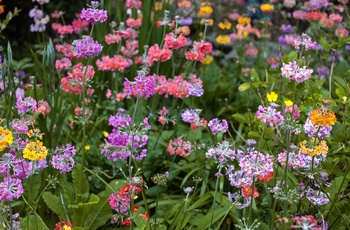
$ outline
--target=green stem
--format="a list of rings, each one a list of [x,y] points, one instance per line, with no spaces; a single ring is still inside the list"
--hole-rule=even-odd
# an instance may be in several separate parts
[[[332,90],[332,81],[333,71],[334,65],[334,61],[332,61],[330,73],[329,80],[329,94],[331,99],[332,97],[332,92],[331,94]]]
[[[214,215],[215,205],[216,201],[216,197],[218,189],[219,184],[220,176],[217,176],[216,185],[215,187],[214,198],[212,207],[212,211],[210,220],[209,229],[211,229],[213,219]],[[222,166],[220,166],[218,174],[222,174],[221,173]]]

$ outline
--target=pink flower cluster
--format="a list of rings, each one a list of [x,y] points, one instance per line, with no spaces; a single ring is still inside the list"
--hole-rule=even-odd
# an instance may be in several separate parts
[[[132,65],[132,61],[129,59],[124,58],[120,55],[114,55],[113,57],[105,56],[103,56],[101,60],[97,60],[96,63],[97,66],[99,70],[106,71],[113,71],[117,70],[121,72],[125,71],[124,70]]]
[[[203,61],[205,54],[209,54],[212,52],[212,48],[213,48],[212,44],[209,42],[202,41],[202,42],[195,41],[194,40],[192,49],[185,54],[186,58],[186,59],[194,61]]]
[[[55,49],[59,52],[63,53],[64,57],[67,57],[71,59],[76,58],[78,58],[78,56],[76,52],[75,51],[75,47],[72,45],[65,42],[62,44],[57,44],[55,45]],[[63,60],[65,66],[70,64],[65,60]],[[61,67],[59,63],[57,66]],[[61,61],[62,63],[62,60]]]
[[[72,63],[70,59],[66,57],[62,57],[64,58],[58,59],[56,60],[55,64],[55,68],[61,71],[63,71],[67,69],[72,66]]]
[[[168,61],[171,57],[172,56],[172,52],[171,50],[167,48],[161,49],[160,48],[158,45],[159,44],[155,44],[148,49],[147,60],[149,66],[152,66],[154,62],[159,61],[164,62]]]
[[[57,31],[60,36],[65,36],[65,35],[74,33],[76,34],[80,34],[81,31],[87,31],[88,29],[89,22],[86,21],[79,18],[77,18],[72,21],[72,24],[61,25],[63,24],[56,22],[52,22],[51,26],[53,30]]]
[[[318,225],[316,219],[311,215],[306,215],[304,216],[297,216],[292,218],[293,223],[290,227],[292,228],[290,229],[308,229],[317,230],[321,230],[326,229]]]
[[[88,82],[90,80],[94,77],[95,72],[93,68],[94,67],[90,65],[86,67],[82,63],[78,63],[78,64],[74,66],[72,71],[68,72],[68,76],[61,79],[61,85],[62,89],[66,92],[71,92],[76,94],[80,94],[81,93]]]
[[[276,109],[272,107],[265,107],[261,105],[259,105],[258,110],[256,113],[257,118],[262,122],[267,124],[272,127],[273,126],[279,126],[284,119],[280,112],[276,111]]]
[[[193,151],[192,148],[191,144],[189,141],[185,141],[181,138],[178,138],[174,140],[170,140],[169,144],[167,148],[167,151],[172,155],[176,154],[182,157],[186,157]]]
[[[282,76],[287,78],[298,83],[300,83],[310,78],[313,71],[312,69],[306,69],[306,65],[302,68],[300,68],[296,61],[294,61],[287,64],[283,63],[283,65],[281,69],[282,73],[281,74]]]
[[[176,37],[177,36],[173,33],[169,33],[165,35],[164,42],[164,48],[173,49],[179,49],[185,46],[187,41],[185,37],[181,34],[180,35]]]

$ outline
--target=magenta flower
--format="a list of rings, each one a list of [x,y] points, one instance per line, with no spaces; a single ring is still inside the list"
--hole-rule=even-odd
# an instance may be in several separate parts
[[[14,199],[18,199],[23,193],[23,189],[22,182],[20,179],[14,178],[9,178],[5,177],[3,182],[0,183],[0,200],[4,202],[5,201],[11,201]]]
[[[261,105],[258,107],[258,111],[256,113],[257,118],[262,122],[268,124],[272,127],[273,126],[279,126],[283,120],[284,119],[280,112],[277,112],[275,108],[270,107],[270,106],[266,108]]]
[[[95,57],[99,55],[101,52],[103,48],[103,46],[98,43],[99,42],[92,40],[94,39],[89,36],[83,36],[83,38],[79,40],[75,41],[75,50],[79,58]]]
[[[24,98],[18,98],[16,103],[16,107],[18,111],[18,113],[25,113],[31,110],[34,111],[35,111],[37,107],[37,103],[36,100],[31,97],[28,97]]]
[[[104,22],[106,21],[108,17],[107,12],[106,10],[102,10],[96,9],[99,7],[99,3],[96,1],[92,1],[91,4],[90,8],[85,9],[85,8],[81,11],[80,16],[81,19],[85,19],[87,21],[92,24],[94,24],[98,22]]]
[[[221,122],[220,122],[218,118],[213,118],[215,119],[210,120],[208,124],[208,126],[213,134],[215,134],[216,135],[220,130],[223,134],[224,133],[228,130],[228,124],[226,120],[224,119],[223,118]]]

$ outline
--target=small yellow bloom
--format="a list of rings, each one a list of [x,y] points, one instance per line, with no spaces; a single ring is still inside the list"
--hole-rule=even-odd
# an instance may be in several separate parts
[[[290,100],[286,99],[284,102],[286,106],[292,106],[293,104],[294,103]]]
[[[44,145],[43,147],[43,143],[38,140],[35,142],[31,142],[27,144],[23,151],[23,157],[30,160],[34,161],[35,160],[40,160],[38,161],[45,159],[48,153],[48,151]]]
[[[227,35],[218,35],[216,39],[216,41],[220,44],[226,44],[230,42],[231,41],[229,36]]]
[[[90,150],[90,146],[88,145],[86,145],[85,148],[85,150],[88,150],[86,151]]]
[[[264,12],[269,13],[273,11],[274,10],[274,6],[270,4],[261,4],[260,6],[260,10]]]
[[[249,34],[248,31],[242,30],[238,30],[237,33],[238,36],[244,39],[246,39],[247,38]]]
[[[240,24],[244,24],[242,25],[246,24],[250,24],[251,20],[249,17],[240,16],[238,19],[238,23]]]
[[[222,30],[228,30],[232,28],[232,24],[227,20],[224,20],[224,22],[220,22],[218,25],[218,27]]]
[[[32,137],[34,136],[34,131],[32,129],[28,131],[27,136],[31,138]]]
[[[268,95],[267,93],[267,98],[269,102],[273,102],[277,101],[278,97],[278,93],[277,95],[276,93],[272,91],[272,93],[271,91]]]
[[[106,137],[107,138],[109,134],[108,132],[104,131],[103,133],[104,137]]]
[[[206,55],[202,62],[204,64],[210,64],[213,60],[214,58],[210,55]]]
[[[0,151],[2,151],[9,145],[13,143],[13,139],[12,132],[7,129],[4,129],[4,128],[0,126]]]
[[[206,20],[210,21],[209,22],[208,26],[213,26],[214,22],[214,20],[213,19],[203,19],[205,18],[201,19],[200,24],[203,25],[205,21]]]
[[[163,10],[162,9],[162,3],[160,1],[156,1],[158,2],[155,2],[155,11]]]
[[[211,6],[204,6],[200,7],[200,8],[198,13],[199,17],[205,17],[210,15],[211,13],[212,15],[213,9]]]
[[[65,225],[63,226],[63,230],[71,230],[73,229],[69,226]]]

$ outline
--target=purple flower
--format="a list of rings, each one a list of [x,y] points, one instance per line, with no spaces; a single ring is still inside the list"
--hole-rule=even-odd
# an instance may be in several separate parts
[[[200,110],[196,109],[195,110],[191,109],[187,109],[183,112],[182,112],[181,116],[183,121],[187,123],[195,123],[195,122],[200,120],[199,114],[200,112]]]
[[[13,199],[17,199],[22,195],[23,191],[22,181],[20,179],[14,178],[9,178],[5,177],[3,182],[0,183],[0,200],[4,202],[5,201],[12,201]]]
[[[317,48],[317,43],[312,41],[310,37],[307,35],[303,33],[300,39],[298,39],[294,41],[294,45],[295,49],[299,50],[301,45],[302,46],[306,49],[305,50],[313,49],[313,50]]]
[[[179,24],[182,25],[187,26],[192,25],[193,21],[192,17],[188,17],[186,18],[182,17],[181,19],[180,17]]]
[[[306,69],[306,67],[300,68],[296,62],[297,61],[294,61],[287,64],[283,63],[283,65],[281,69],[282,73],[281,74],[282,76],[287,78],[298,83],[300,83],[310,78],[313,71],[312,69]]]
[[[193,85],[190,85],[188,89],[189,91],[189,95],[193,96],[200,97],[204,94],[204,90],[201,85],[195,84],[191,84]]]
[[[72,171],[72,170],[74,166],[74,160],[73,156],[76,154],[76,150],[75,147],[67,143],[65,147],[64,145],[60,148],[56,147],[55,154],[52,158],[51,163],[52,167],[59,170],[61,174],[64,174],[68,172]]]
[[[258,111],[256,113],[257,118],[262,122],[268,124],[272,127],[272,126],[276,126],[280,125],[284,118],[283,117],[280,112],[277,112],[275,108],[270,107],[270,106],[266,108],[261,105],[258,107]]]
[[[326,126],[322,125],[321,127],[317,125],[315,125],[308,117],[304,125],[304,130],[306,134],[310,137],[315,137],[316,135],[316,133],[319,138],[329,137],[330,135],[331,129],[332,131],[332,126]]]
[[[309,188],[306,192],[306,198],[314,205],[319,206],[327,204],[329,201],[329,200],[326,194],[321,191],[317,191],[312,189],[313,188]]]
[[[137,91],[139,96],[143,97],[148,98],[153,95],[154,95],[155,91],[155,87],[156,83],[154,76],[144,77],[136,76],[135,79],[135,85],[136,91]]]
[[[16,102],[16,107],[18,111],[19,114],[25,113],[31,110],[34,111],[36,110],[37,103],[36,100],[30,97],[25,97],[27,98],[18,98]]]
[[[99,55],[101,52],[103,48],[103,46],[96,41],[95,41],[89,36],[83,36],[83,38],[75,41],[75,50],[79,58],[95,57]]]
[[[116,110],[118,111],[117,112],[114,116],[110,116],[108,120],[108,124],[111,126],[113,126],[115,128],[126,128],[126,127],[131,125],[132,124],[132,120],[130,116],[131,115],[126,114],[126,112],[124,109],[120,108]]]
[[[287,24],[282,24],[282,26],[280,28],[281,32],[284,33],[291,33],[293,31],[293,27],[291,25]]]
[[[328,4],[329,4],[328,0],[310,0],[310,4],[312,7],[317,9],[322,8],[327,8]]]
[[[35,6],[34,8],[29,11],[29,16],[30,18],[39,19],[43,17],[44,15],[42,10],[38,9],[38,6]]]
[[[106,21],[108,17],[107,12],[106,10],[100,10],[96,8],[99,6],[98,2],[91,2],[92,4],[91,8],[83,9],[80,14],[80,18],[85,20],[92,24],[94,24],[97,22],[102,22]]]
[[[231,147],[227,141],[223,141],[222,143],[218,143],[216,148],[210,148],[206,153],[206,157],[208,158],[212,158],[217,161],[217,162],[220,167],[224,167],[227,163],[229,161],[234,161],[236,154],[235,150],[232,150]]]
[[[12,122],[12,127],[15,131],[15,134],[27,134],[29,130],[28,126],[30,125],[30,121],[25,118],[27,117],[23,117],[20,119],[14,119]]]
[[[223,133],[225,133],[226,132],[228,128],[228,124],[226,120],[224,119],[220,122],[218,118],[215,118],[210,121],[209,120],[208,126],[213,134],[217,135],[216,134],[220,131]]]

